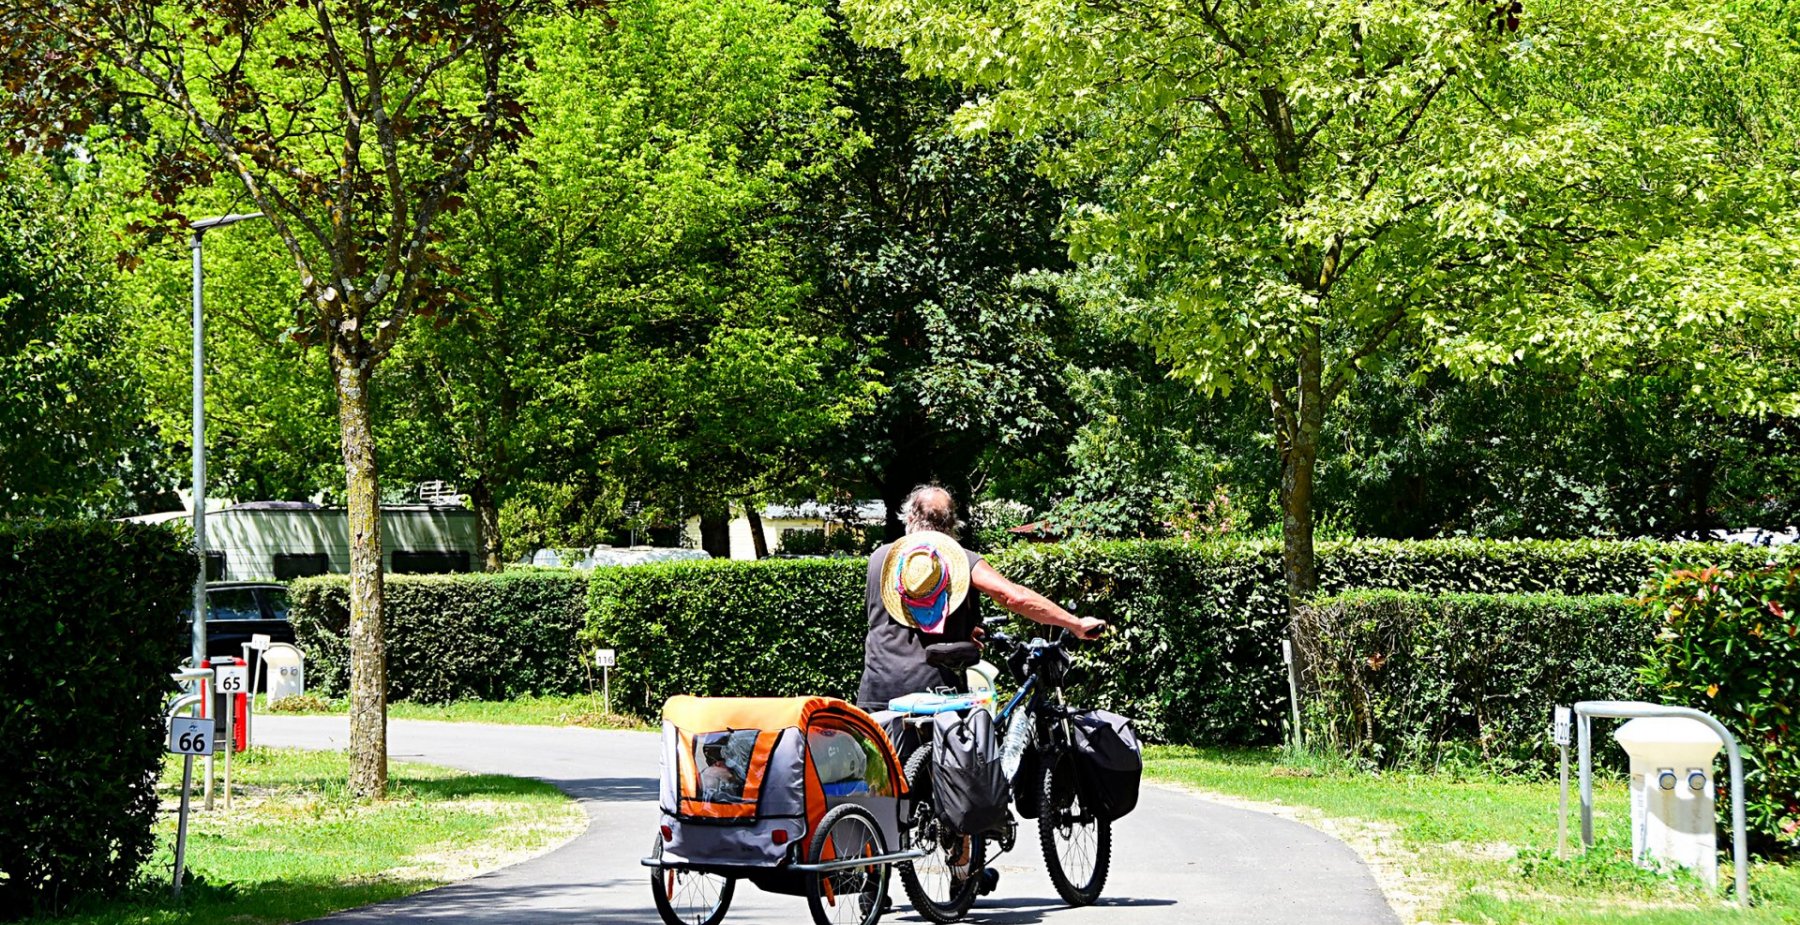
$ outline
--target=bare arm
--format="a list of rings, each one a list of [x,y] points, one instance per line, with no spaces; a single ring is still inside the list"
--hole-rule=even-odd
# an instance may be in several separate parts
[[[971,571],[971,584],[1007,611],[1041,624],[1065,628],[1083,639],[1094,639],[1106,626],[1106,622],[1090,617],[1077,617],[1037,592],[1007,579],[982,560]]]

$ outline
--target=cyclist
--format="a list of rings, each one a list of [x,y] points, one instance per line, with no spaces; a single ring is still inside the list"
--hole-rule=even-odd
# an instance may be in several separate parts
[[[940,688],[965,690],[966,680],[958,674],[926,663],[926,646],[940,642],[980,641],[979,599],[967,594],[971,586],[1010,612],[1042,624],[1066,628],[1081,639],[1096,639],[1107,623],[1092,617],[1077,617],[1040,594],[1005,578],[978,554],[963,549],[954,538],[957,528],[954,499],[939,486],[923,485],[912,490],[901,509],[908,535],[875,550],[869,560],[866,595],[869,624],[858,704],[868,710],[885,710],[889,701],[908,694]]]

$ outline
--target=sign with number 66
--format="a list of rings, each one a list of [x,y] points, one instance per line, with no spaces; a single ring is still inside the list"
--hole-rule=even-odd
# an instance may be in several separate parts
[[[238,694],[245,693],[248,688],[248,672],[245,666],[220,666],[215,669],[215,688],[217,692],[225,694]]]
[[[214,720],[203,718],[179,717],[171,719],[168,751],[175,754],[205,756],[213,754],[213,738]]]

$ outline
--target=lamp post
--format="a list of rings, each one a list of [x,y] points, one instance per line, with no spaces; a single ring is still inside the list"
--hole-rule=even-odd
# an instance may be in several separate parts
[[[206,231],[263,216],[260,212],[202,219],[191,224],[193,365],[192,370],[192,413],[193,431],[192,448],[194,527],[196,543],[202,557],[202,566],[195,582],[192,631],[192,667],[198,668],[206,657],[207,582],[205,517],[206,509],[204,444],[204,387],[202,238]]]

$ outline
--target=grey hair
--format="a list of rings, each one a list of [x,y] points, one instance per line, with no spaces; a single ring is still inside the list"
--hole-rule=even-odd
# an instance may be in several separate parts
[[[926,484],[915,487],[907,496],[901,508],[901,517],[907,532],[935,531],[955,536],[959,527],[954,500],[947,490],[937,485]]]

